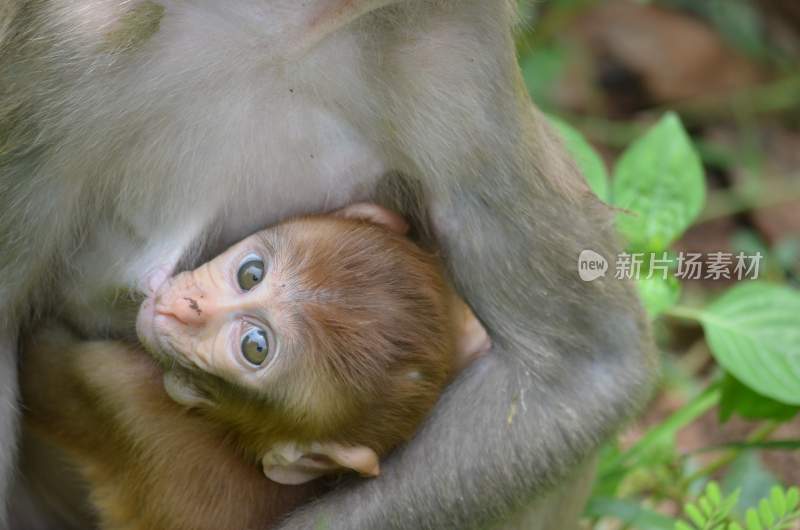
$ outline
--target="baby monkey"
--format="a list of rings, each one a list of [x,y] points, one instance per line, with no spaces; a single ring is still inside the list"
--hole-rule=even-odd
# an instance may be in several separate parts
[[[266,528],[326,485],[310,481],[323,475],[351,470],[365,476],[377,476],[380,457],[412,436],[454,373],[490,347],[488,337],[470,310],[447,285],[439,260],[404,237],[408,226],[399,215],[372,204],[356,204],[331,215],[297,218],[254,234],[198,268],[167,279],[158,273],[137,318],[137,332],[149,355],[136,346],[119,342],[80,342],[61,328],[42,329],[26,344],[21,377],[27,424],[38,434],[61,448],[86,479],[102,529],[180,530]]]

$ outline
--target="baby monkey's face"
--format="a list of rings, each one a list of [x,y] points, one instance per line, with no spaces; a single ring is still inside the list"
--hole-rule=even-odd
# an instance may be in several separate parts
[[[399,215],[374,205],[354,204],[333,215],[294,219],[259,232],[239,242],[217,257],[194,270],[150,282],[152,291],[140,308],[137,323],[138,334],[145,347],[169,369],[174,363],[196,373],[210,374],[274,401],[288,402],[299,410],[320,394],[333,391],[331,382],[340,378],[330,368],[348,369],[350,363],[362,366],[357,358],[339,362],[331,351],[334,335],[339,337],[338,350],[351,350],[346,333],[358,338],[364,336],[358,330],[381,307],[382,295],[397,278],[379,279],[370,271],[376,267],[391,276],[391,269],[381,265],[386,251],[398,245],[392,243],[391,234],[403,234],[408,226]],[[409,261],[409,251],[395,250],[393,261]],[[270,384],[279,378],[281,385]],[[358,311],[368,316],[359,318]]]
[[[294,219],[248,237],[211,261],[172,278],[150,282],[153,291],[140,308],[136,329],[143,344],[164,366],[165,390],[176,402],[203,410],[236,428],[261,460],[270,479],[293,484],[329,470],[349,468],[371,476],[377,472],[377,454],[408,438],[436,400],[450,374],[486,347],[487,335],[474,316],[446,285],[439,260],[404,237],[408,225],[399,215],[374,205],[354,204],[333,215]]]
[[[194,270],[181,273],[161,283],[142,305],[137,322],[139,336],[147,348],[163,361],[171,361],[189,368],[195,368],[247,387],[258,389],[278,362],[283,344],[281,338],[292,329],[290,302],[293,278],[282,277],[275,261],[274,249],[270,248],[268,230],[251,236]]]

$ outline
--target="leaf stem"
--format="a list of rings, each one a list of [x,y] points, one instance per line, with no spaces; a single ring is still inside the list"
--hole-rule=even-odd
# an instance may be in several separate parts
[[[667,419],[644,435],[637,443],[628,450],[618,456],[605,467],[604,471],[610,471],[618,469],[622,466],[635,467],[640,464],[639,460],[646,454],[658,447],[664,439],[672,440],[677,432],[718,404],[721,393],[719,383],[714,383]]]
[[[742,451],[741,449],[732,449],[682,480],[682,486],[687,487],[695,481],[703,477],[709,476],[719,469],[728,465],[734,461]],[[757,443],[762,442],[768,438],[782,423],[774,421],[767,421],[757,428],[747,439],[747,443]]]

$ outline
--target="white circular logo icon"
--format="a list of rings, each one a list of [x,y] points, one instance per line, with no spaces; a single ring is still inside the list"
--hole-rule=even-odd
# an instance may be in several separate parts
[[[608,269],[608,261],[601,255],[591,250],[583,250],[580,254],[578,260],[578,272],[580,277],[583,281],[590,282],[595,280],[600,277],[604,277]]]

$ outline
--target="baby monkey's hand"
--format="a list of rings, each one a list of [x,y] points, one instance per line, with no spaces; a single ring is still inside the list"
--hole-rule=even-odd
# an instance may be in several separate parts
[[[461,371],[479,357],[487,353],[491,347],[491,341],[485,329],[466,302],[458,296],[454,296],[453,309],[457,332],[456,347],[456,370]]]

